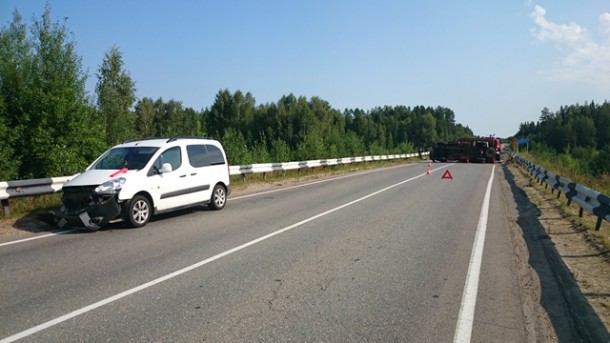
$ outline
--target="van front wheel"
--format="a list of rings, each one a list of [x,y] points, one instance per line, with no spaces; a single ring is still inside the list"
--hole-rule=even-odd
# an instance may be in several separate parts
[[[125,223],[132,227],[137,228],[141,227],[147,224],[151,216],[151,207],[150,202],[147,197],[141,195],[137,195],[128,202],[123,203],[123,207],[122,211],[123,215],[123,219]]]

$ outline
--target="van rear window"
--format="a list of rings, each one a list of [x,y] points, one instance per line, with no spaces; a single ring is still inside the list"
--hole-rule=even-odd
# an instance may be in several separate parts
[[[191,165],[196,168],[214,165],[221,165],[226,163],[224,157],[221,150],[217,147],[213,145],[187,145],[187,152],[189,159]]]

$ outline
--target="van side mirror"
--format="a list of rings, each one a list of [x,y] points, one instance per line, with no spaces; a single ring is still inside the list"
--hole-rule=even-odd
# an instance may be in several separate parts
[[[160,170],[161,174],[165,173],[169,173],[173,171],[171,164],[169,163],[163,163]]]

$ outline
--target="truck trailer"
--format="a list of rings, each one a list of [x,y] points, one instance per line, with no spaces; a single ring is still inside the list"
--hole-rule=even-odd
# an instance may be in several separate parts
[[[492,136],[487,137],[473,137],[461,138],[454,142],[439,142],[434,144],[430,152],[431,161],[450,162],[459,162],[468,163],[472,162],[479,163],[495,163],[500,161],[502,146],[501,139]]]

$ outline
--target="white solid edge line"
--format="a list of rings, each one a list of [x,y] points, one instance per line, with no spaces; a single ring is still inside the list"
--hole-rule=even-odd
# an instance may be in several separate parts
[[[69,233],[76,231],[77,230],[70,229],[72,230],[67,230],[43,235],[22,239],[1,243],[0,242],[0,247],[5,246],[11,245],[33,240],[45,238]]]
[[[464,290],[453,343],[469,343],[471,339],[479,281],[481,265],[486,233],[490,200],[491,190],[495,172],[495,166],[494,164],[487,186],[476,231]]]
[[[288,231],[309,222],[347,207],[371,197],[421,177],[427,176],[424,173],[379,190],[347,203],[321,213],[289,226],[256,239],[206,259],[192,265],[153,280],[131,289],[125,291],[64,315],[0,340],[0,343],[9,343],[28,336],[98,308],[140,291],[205,265],[226,256],[241,250],[275,236]],[[434,170],[444,168],[447,166],[443,166]]]

